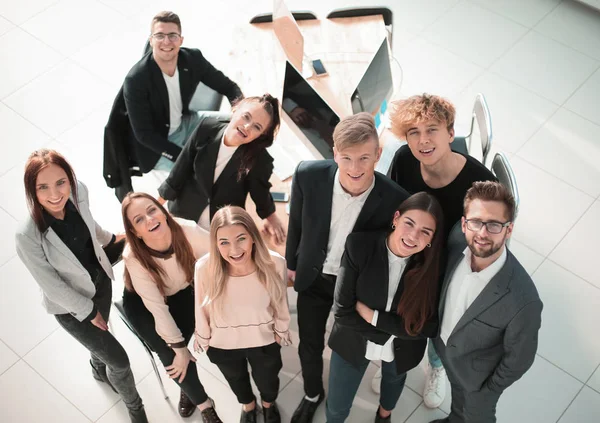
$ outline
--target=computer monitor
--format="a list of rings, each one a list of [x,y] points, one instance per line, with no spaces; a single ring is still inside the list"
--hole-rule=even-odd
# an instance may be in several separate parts
[[[318,152],[326,159],[333,158],[333,132],[336,125],[340,122],[340,118],[327,103],[306,80],[301,74],[288,60],[286,66],[282,100],[282,108],[298,127]]]
[[[383,126],[383,116],[387,109],[387,103],[393,92],[393,84],[387,38],[384,39],[351,97],[351,102],[353,113],[366,112],[370,113],[374,116],[375,122],[377,127]]]

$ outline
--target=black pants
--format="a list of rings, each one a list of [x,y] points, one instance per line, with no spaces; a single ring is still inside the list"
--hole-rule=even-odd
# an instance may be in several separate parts
[[[272,404],[277,398],[280,384],[279,373],[282,367],[281,348],[277,342],[261,347],[228,350],[211,347],[206,351],[210,360],[219,367],[237,398],[240,404],[250,404],[255,398],[251,385],[248,370],[248,362],[252,370],[252,376],[257,386],[263,401]]]
[[[97,368],[106,367],[106,373],[109,380],[121,397],[126,406],[133,411],[142,408],[142,401],[137,390],[127,354],[121,345],[109,331],[102,330],[89,322],[80,322],[70,314],[54,315],[60,326],[90,351],[93,366]],[[112,287],[111,280],[103,271],[96,279],[96,293],[93,299],[94,304],[106,322],[109,321],[112,293]]]
[[[324,393],[323,378],[323,354],[325,343],[326,324],[333,304],[336,276],[320,274],[308,289],[298,292],[297,307],[300,343],[298,348],[302,371],[305,394],[310,397],[315,397]]]
[[[158,356],[164,366],[170,366],[176,354],[156,332],[154,317],[143,303],[141,297],[135,293],[125,290],[123,294],[123,306],[128,319],[132,326]],[[193,335],[195,323],[194,312],[194,296],[191,286],[167,298],[167,304],[174,320],[181,332],[187,345]],[[181,384],[177,379],[173,379],[191,400],[196,405],[201,404],[206,401],[208,397],[203,386],[199,380],[196,363],[189,361],[186,376]]]

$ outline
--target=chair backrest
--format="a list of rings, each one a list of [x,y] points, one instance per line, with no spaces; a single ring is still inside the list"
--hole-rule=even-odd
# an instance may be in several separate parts
[[[347,8],[339,8],[332,11],[327,15],[327,19],[338,18],[346,18],[367,16],[382,15],[384,21],[384,25],[386,26],[389,33],[389,38],[390,49],[393,45],[393,14],[390,8],[384,7],[349,7]]]
[[[518,215],[520,200],[516,178],[509,161],[508,157],[502,152],[498,152],[494,157],[491,167],[492,171],[500,183],[509,189],[515,200],[515,220]]]
[[[469,135],[467,136],[469,140],[469,151],[471,148],[471,144],[473,136],[474,125],[477,123],[481,143],[482,155],[482,163],[485,165],[487,161],[487,157],[490,151],[492,143],[492,127],[490,111],[484,96],[482,93],[478,93],[476,97],[472,112],[471,127]]]
[[[318,18],[313,12],[309,11],[292,11],[291,13],[296,21],[305,20],[313,20]],[[272,13],[263,13],[255,16],[250,20],[250,24],[265,23],[272,22]]]

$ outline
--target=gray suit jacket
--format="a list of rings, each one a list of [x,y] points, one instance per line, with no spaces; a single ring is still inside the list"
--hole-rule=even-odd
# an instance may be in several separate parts
[[[484,289],[467,310],[454,329],[445,345],[439,337],[434,340],[435,347],[442,360],[451,381],[468,392],[488,390],[498,394],[520,378],[530,368],[534,361],[538,343],[538,331],[541,325],[541,314],[543,305],[533,282],[525,270],[511,252],[507,250],[507,259],[505,264]],[[467,245],[463,236],[462,242],[450,246],[448,265],[440,298],[439,315],[443,322],[446,297],[449,283],[459,263],[464,257],[463,252]]]
[[[88,272],[71,251],[58,236],[52,228],[48,228],[44,233],[40,233],[32,218],[28,217],[25,221],[21,223],[15,235],[17,254],[41,288],[43,295],[43,304],[49,314],[71,314],[81,322],[92,312],[93,306],[92,299],[96,291],[95,286]],[[110,278],[114,279],[112,267],[102,247],[110,242],[113,234],[103,229],[94,220],[90,212],[87,187],[82,183],[78,181],[78,202],[77,206],[84,221],[89,228],[95,252],[102,267]]]

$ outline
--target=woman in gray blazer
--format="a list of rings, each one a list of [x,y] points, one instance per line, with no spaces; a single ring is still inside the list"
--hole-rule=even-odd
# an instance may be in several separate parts
[[[41,288],[43,295],[43,303],[49,314],[53,314],[60,325],[90,351],[93,378],[107,383],[119,394],[126,405],[133,423],[148,423],[142,402],[136,388],[128,357],[124,349],[108,330],[107,323],[111,306],[113,273],[111,265],[102,247],[116,241],[116,236],[101,228],[94,220],[89,209],[87,186],[76,180],[74,172],[64,157],[54,150],[41,149],[31,154],[25,166],[24,183],[30,214],[16,232],[16,246],[18,255]]]

